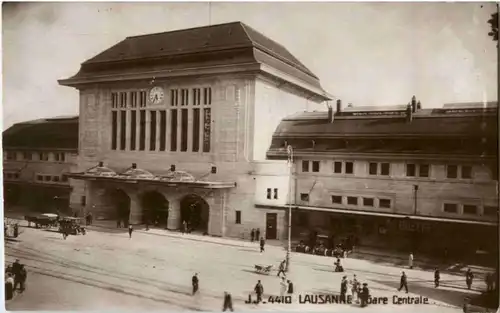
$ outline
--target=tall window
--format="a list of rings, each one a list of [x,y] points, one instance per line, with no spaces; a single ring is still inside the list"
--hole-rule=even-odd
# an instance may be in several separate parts
[[[204,92],[203,103],[205,105],[209,105],[213,102],[211,102],[212,98],[212,92],[211,88],[204,88],[203,91]]]
[[[193,105],[195,106],[199,106],[201,103],[201,89],[199,88],[194,88],[193,91]]]
[[[278,199],[278,189],[276,188],[274,188],[274,194],[273,198],[276,199]]]
[[[447,168],[447,178],[451,178],[453,179],[458,177],[458,166],[454,165],[448,165]]]
[[[171,106],[177,106],[178,104],[178,90],[170,90],[170,102]]]
[[[199,151],[200,127],[200,109],[198,108],[194,108],[193,111],[193,125],[192,140],[193,144],[192,149],[193,152],[197,152]]]
[[[139,100],[139,106],[142,108],[146,107],[147,103],[147,95],[146,91],[140,91],[139,96],[140,97]]]
[[[241,224],[241,211],[237,210],[239,211],[234,211],[236,212],[235,221],[236,224]]]
[[[271,188],[267,188],[267,195],[266,193],[267,199],[272,199],[272,190]]]
[[[176,109],[172,109],[171,112],[171,124],[170,122],[171,128],[171,136],[170,140],[171,144],[171,151],[176,151],[177,149],[177,127],[178,123],[177,122],[178,118],[177,115],[177,111]]]
[[[211,146],[211,109],[209,108],[204,108],[204,119],[203,146],[203,152],[210,152]]]
[[[181,112],[181,151],[183,152],[187,151],[188,143],[188,109],[182,109]]]
[[[320,168],[320,162],[318,161],[312,161],[312,172],[319,172]]]
[[[111,148],[112,150],[116,150],[117,148],[117,126],[118,112],[116,111],[112,111],[112,136]]]
[[[121,130],[120,137],[120,148],[121,150],[125,150],[126,142],[126,117],[127,111],[122,110],[121,112],[120,110],[120,132]],[[127,94],[125,93],[124,93],[125,95]]]
[[[137,117],[137,111],[133,110],[131,112],[131,124],[130,143],[130,148],[132,151],[136,149],[136,143],[137,135],[136,137]],[[136,93],[133,94],[137,95]]]
[[[160,144],[160,148],[159,146],[160,151],[165,151],[166,149],[166,112],[167,111],[164,110],[160,111],[160,132],[159,136]]]
[[[145,149],[146,132],[145,134],[146,127],[146,111],[144,110],[140,110],[139,137],[139,150],[144,151]]]
[[[155,151],[156,149],[156,122],[157,124],[156,117],[156,111],[150,111],[150,119],[151,117],[150,126],[150,151]]]
[[[305,160],[303,160],[302,163],[302,172],[309,172],[309,161]]]
[[[181,89],[181,106],[187,106],[189,103],[189,93],[188,89]]]

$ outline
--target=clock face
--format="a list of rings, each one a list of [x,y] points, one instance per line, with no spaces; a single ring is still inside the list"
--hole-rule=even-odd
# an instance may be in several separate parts
[[[164,98],[164,92],[162,88],[160,87],[153,87],[150,91],[149,95],[149,99],[151,103],[156,104],[158,104],[162,102]]]

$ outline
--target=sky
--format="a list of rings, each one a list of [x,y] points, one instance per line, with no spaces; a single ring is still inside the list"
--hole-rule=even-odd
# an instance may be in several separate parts
[[[337,98],[357,106],[407,104],[414,94],[424,107],[441,107],[444,103],[463,102],[497,101],[497,47],[488,35],[490,25],[486,22],[495,10],[494,3],[296,3],[236,2],[118,3],[4,3],[2,9],[2,37],[3,69],[2,74],[3,130],[15,123],[40,118],[78,114],[78,90],[58,85],[57,80],[70,77],[78,71],[81,63],[129,36],[238,21],[243,22],[283,45],[314,73],[318,76],[324,89]]]

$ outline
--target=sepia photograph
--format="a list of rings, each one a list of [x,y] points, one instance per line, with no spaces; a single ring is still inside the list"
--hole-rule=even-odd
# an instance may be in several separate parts
[[[2,2],[2,123],[5,311],[177,311],[414,312],[449,313],[496,312],[499,305],[499,225],[498,4],[493,2]]]

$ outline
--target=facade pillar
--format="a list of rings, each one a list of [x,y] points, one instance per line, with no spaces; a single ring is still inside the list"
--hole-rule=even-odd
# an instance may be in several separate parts
[[[130,208],[129,223],[137,225],[142,223],[142,208],[140,204],[139,198],[136,193],[131,193],[129,194],[130,200]]]
[[[167,229],[170,230],[177,230],[180,228],[181,224],[181,212],[180,203],[179,199],[174,199],[176,200],[169,201],[169,209],[167,225]]]
[[[225,218],[224,214],[225,200],[224,191],[220,192],[216,192],[212,197],[211,201],[207,201],[211,199],[205,199],[209,205],[209,213],[208,234],[210,235],[223,237],[225,234]]]

